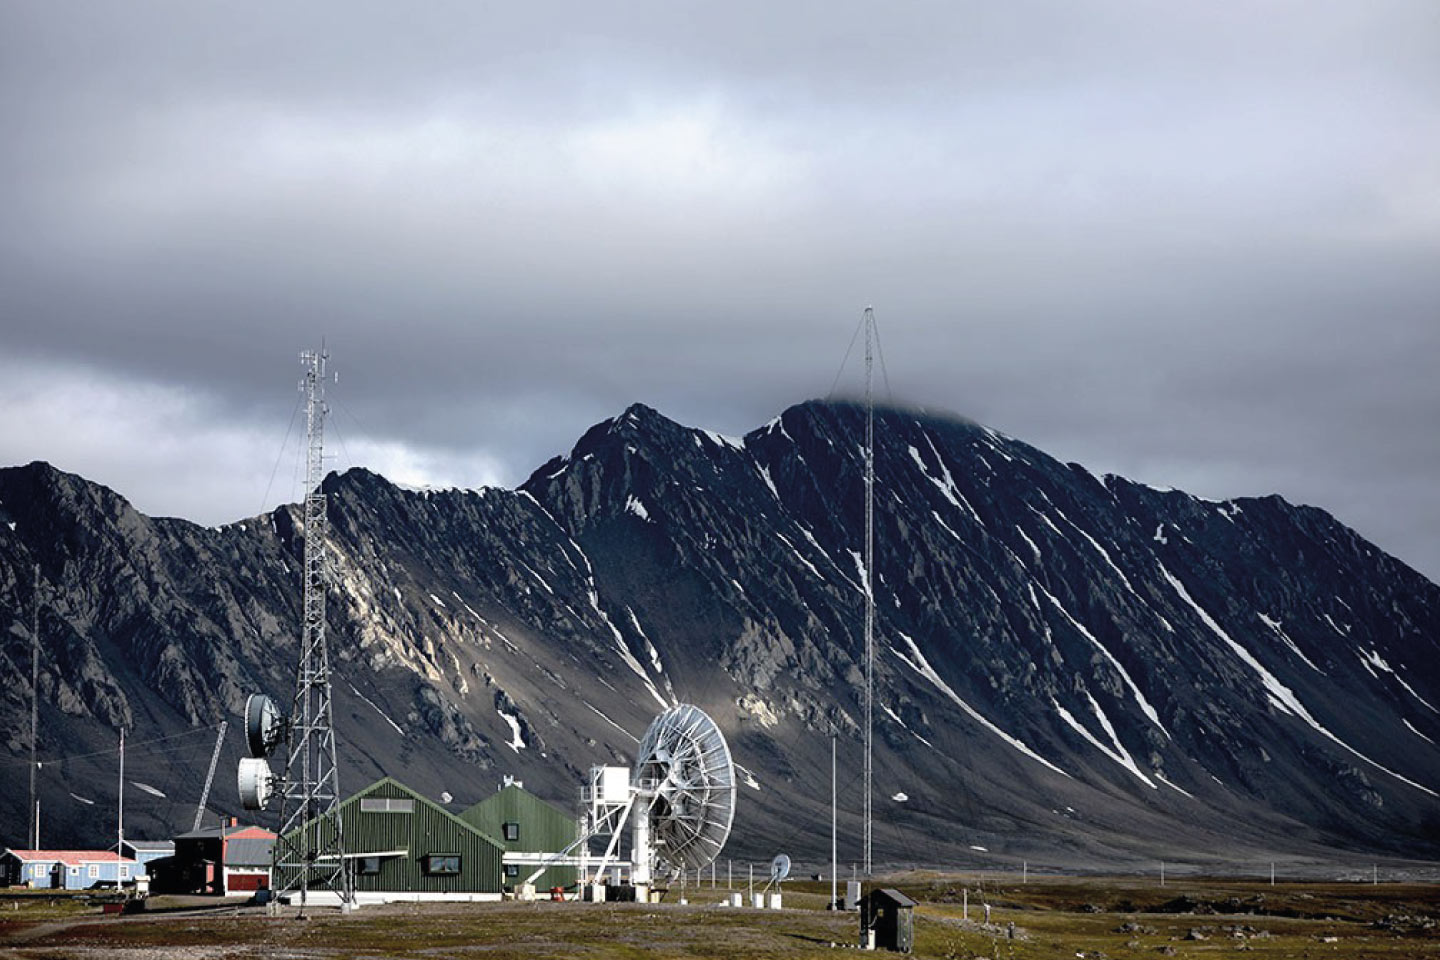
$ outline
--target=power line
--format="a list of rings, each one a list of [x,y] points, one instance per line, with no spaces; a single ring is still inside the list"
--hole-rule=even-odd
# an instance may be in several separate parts
[[[184,732],[127,744],[127,751],[132,750],[136,747],[163,742],[215,730],[219,727],[219,723],[207,726],[195,728]],[[117,747],[85,754],[69,755],[38,759],[36,763],[41,766],[112,755],[117,752]],[[30,765],[30,760],[0,763],[0,769],[4,769]],[[167,751],[156,751],[162,753]]]

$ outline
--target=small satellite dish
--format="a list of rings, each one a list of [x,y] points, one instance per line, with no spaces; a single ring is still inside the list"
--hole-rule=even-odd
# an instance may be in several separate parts
[[[283,736],[284,728],[284,721],[273,699],[264,694],[253,694],[246,700],[245,713],[246,738],[251,757],[262,758],[271,755]]]
[[[777,855],[771,862],[770,871],[770,879],[772,883],[777,883],[787,878],[791,869],[791,861],[788,855],[782,853]]]
[[[238,778],[238,789],[243,808],[249,810],[261,810],[265,808],[273,791],[275,778],[265,758],[243,758],[239,761]]]

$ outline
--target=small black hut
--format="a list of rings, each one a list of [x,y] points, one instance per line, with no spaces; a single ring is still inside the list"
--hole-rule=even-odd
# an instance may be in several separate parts
[[[892,887],[870,892],[861,902],[861,928],[875,930],[875,948],[907,953],[912,953],[914,942],[914,908],[917,902]]]

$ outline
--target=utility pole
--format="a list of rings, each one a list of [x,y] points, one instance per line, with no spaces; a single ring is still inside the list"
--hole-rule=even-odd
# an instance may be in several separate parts
[[[323,457],[324,420],[328,410],[324,398],[327,352],[307,351],[300,356],[305,371],[301,386],[307,397],[307,460],[304,520],[303,603],[299,661],[282,795],[279,837],[274,845],[273,863],[277,896],[296,892],[302,917],[311,886],[327,889],[340,896],[342,910],[349,912],[354,906],[353,880],[344,858],[329,656],[326,640],[326,593],[329,581],[326,547],[327,517]]]
[[[30,741],[29,802],[30,823],[29,840],[32,849],[39,849],[39,812],[37,791],[38,697],[39,653],[39,626],[41,575],[41,566],[37,562],[34,567],[31,635],[32,639]]]

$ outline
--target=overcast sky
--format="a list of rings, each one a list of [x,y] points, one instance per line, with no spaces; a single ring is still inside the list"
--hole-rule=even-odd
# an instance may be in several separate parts
[[[1416,2],[981,2],[327,3],[9,2],[0,9],[0,464],[43,459],[116,488],[144,511],[219,524],[297,497],[296,354],[325,338],[342,379],[331,392],[333,466],[366,465],[404,483],[513,485],[595,423],[640,400],[683,422],[738,435],[830,387],[864,305],[875,305],[895,399],[961,413],[1089,468],[1217,498],[1272,493],[1324,508],[1431,577],[1440,569],[1440,3]]]

